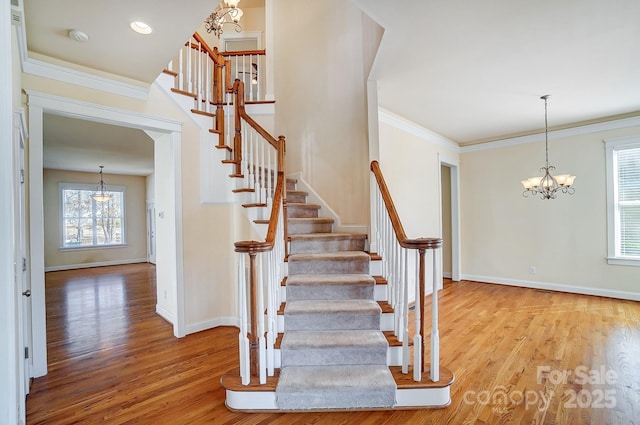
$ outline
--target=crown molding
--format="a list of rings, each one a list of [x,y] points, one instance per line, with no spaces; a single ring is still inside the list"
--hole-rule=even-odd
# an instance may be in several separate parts
[[[413,135],[425,141],[430,143],[452,151],[456,153],[460,153],[460,148],[458,144],[451,140],[416,124],[406,119],[383,108],[378,108],[378,116],[379,122],[382,122]]]
[[[24,73],[83,87],[123,96],[139,100],[147,100],[149,91],[149,87],[140,86],[84,72],[53,64],[32,58],[28,56],[26,31],[24,19],[23,20],[24,12],[21,6],[12,6],[14,10],[21,13],[20,25],[15,25],[17,35],[18,49],[20,57],[22,70]]]
[[[550,131],[548,132],[549,140],[583,135],[619,129],[636,126],[640,126],[640,116],[619,119],[603,122]],[[535,134],[510,138],[472,145],[464,146],[460,148],[460,153],[464,153],[495,149],[535,142],[537,142],[543,139],[544,132],[540,132]]]

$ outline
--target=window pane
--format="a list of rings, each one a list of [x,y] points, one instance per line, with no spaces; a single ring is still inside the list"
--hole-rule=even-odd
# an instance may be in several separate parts
[[[637,200],[640,201],[640,148],[621,150],[617,153],[618,168],[618,180],[619,200],[620,202]]]
[[[124,199],[124,190],[113,190],[106,192],[113,197],[106,201],[96,201],[91,197],[95,190],[86,188],[77,188],[67,185],[61,189],[63,205],[62,207],[63,215],[62,219],[63,231],[62,247],[86,247],[115,244],[123,244],[125,240],[123,223]]]
[[[640,257],[640,205],[620,205],[620,253],[622,256],[633,257]]]
[[[64,247],[85,246],[89,246],[93,245],[93,232],[92,219],[88,218],[65,218],[64,237]]]

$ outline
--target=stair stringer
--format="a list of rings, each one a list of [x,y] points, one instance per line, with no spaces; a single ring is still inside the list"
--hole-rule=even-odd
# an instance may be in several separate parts
[[[305,181],[300,172],[288,174],[288,177],[297,180],[297,190],[301,190],[308,193],[308,197],[307,201],[310,203],[317,204],[321,206],[322,213],[324,217],[332,218],[334,221],[334,231],[348,233],[359,233],[368,234],[369,228],[366,224],[345,225],[341,223],[341,218],[317,192],[311,187],[309,183]]]
[[[228,151],[214,148],[217,143],[217,135],[209,132],[213,125],[213,118],[192,113],[191,110],[194,106],[194,99],[171,91],[174,86],[174,77],[162,72],[154,82],[161,90],[199,130],[199,137],[200,177],[199,181],[200,191],[200,203],[205,204],[227,204],[236,202],[233,196],[233,182],[228,176],[228,168],[221,166],[221,161],[227,159]]]

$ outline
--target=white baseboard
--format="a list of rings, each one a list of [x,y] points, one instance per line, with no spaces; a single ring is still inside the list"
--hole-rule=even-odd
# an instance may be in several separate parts
[[[475,281],[485,283],[498,284],[544,290],[564,292],[585,295],[589,295],[636,301],[640,301],[640,293],[614,290],[608,289],[577,286],[553,283],[531,281],[493,277],[464,274],[460,277],[465,280]]]
[[[120,265],[139,263],[144,263],[148,262],[148,258],[139,258],[141,259],[119,260],[101,262],[87,263],[53,266],[45,267],[45,272],[53,271],[57,271],[77,269],[98,267]]]
[[[447,278],[451,279],[452,277],[452,273],[450,272],[444,272],[442,273],[444,278]]]
[[[220,317],[196,323],[186,325],[186,334],[190,334],[213,328],[221,326],[233,326],[239,328],[240,324],[239,319],[235,317]]]
[[[156,305],[156,313],[172,325],[174,325],[176,321],[175,320],[175,316],[165,309],[157,304]]]

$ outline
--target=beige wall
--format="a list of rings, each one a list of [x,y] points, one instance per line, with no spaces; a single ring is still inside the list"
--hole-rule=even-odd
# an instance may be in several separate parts
[[[440,204],[441,200],[439,179],[440,165],[439,155],[445,155],[449,158],[458,159],[458,154],[450,149],[430,142],[393,125],[381,121],[379,129],[380,166],[408,238],[427,237],[441,237],[442,233],[440,226]]]
[[[550,140],[550,163],[558,168],[558,174],[569,173],[576,175],[575,186],[576,193],[572,196],[560,195],[554,200],[524,199],[520,180],[540,174],[539,169],[544,163],[544,138],[538,142],[508,147],[463,153],[461,157],[461,207],[462,271],[465,278],[476,278],[490,281],[537,282],[574,287],[599,288],[609,290],[639,293],[640,267],[607,265],[607,234],[605,164],[605,147],[602,139],[640,133],[637,127]],[[531,265],[537,269],[535,274],[528,273]]]
[[[90,263],[110,263],[125,262],[133,260],[145,260],[147,256],[146,249],[145,181],[145,177],[105,174],[105,180],[109,185],[122,186],[126,188],[125,212],[126,238],[127,246],[102,249],[66,250],[60,250],[61,244],[61,212],[59,188],[59,183],[69,183],[96,184],[97,173],[87,173],[61,170],[45,169],[43,173],[45,245],[45,268],[58,268],[79,266]]]
[[[287,137],[287,168],[288,173],[301,172],[303,177],[340,217],[342,224],[367,224],[369,183],[367,127],[365,89],[362,12],[349,2],[334,0],[319,1],[311,0],[282,0],[274,3],[274,47],[276,115],[276,133]]]
[[[75,86],[22,73],[22,84],[24,88],[121,109],[183,122],[182,130],[181,155],[182,181],[182,215],[183,237],[182,243],[185,248],[183,261],[184,271],[184,299],[187,330],[229,323],[236,316],[235,275],[235,255],[233,251],[233,243],[236,237],[230,237],[231,229],[235,229],[235,223],[230,225],[232,205],[205,206],[200,203],[199,184],[200,169],[199,152],[199,130],[174,104],[157,86],[151,86],[147,102]],[[156,186],[162,179],[162,174],[168,170],[155,170]]]

